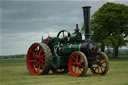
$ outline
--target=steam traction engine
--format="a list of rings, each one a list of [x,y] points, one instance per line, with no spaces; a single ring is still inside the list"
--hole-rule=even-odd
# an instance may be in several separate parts
[[[98,51],[97,47],[95,43],[95,42],[90,39],[90,8],[92,7],[88,6],[84,6],[83,9],[85,29],[85,40],[82,40],[82,36],[80,32],[79,33],[78,25],[76,25],[75,32],[71,34],[67,31],[65,30],[61,30],[57,35],[57,37],[49,37],[45,39],[42,39],[41,43],[35,43],[31,45],[28,51],[27,56],[27,66],[29,71],[34,75],[47,74],[50,70],[54,73],[65,73],[69,71],[73,76],[80,76],[85,75],[89,67],[91,71],[91,72],[95,74],[104,75],[108,72],[109,63],[107,55],[105,53]]]

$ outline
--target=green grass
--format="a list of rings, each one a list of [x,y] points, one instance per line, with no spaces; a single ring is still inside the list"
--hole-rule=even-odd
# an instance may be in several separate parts
[[[104,76],[94,75],[88,69],[87,76],[81,77],[73,77],[70,73],[62,74],[58,74],[56,75],[51,73],[47,75],[43,75],[37,76],[31,75],[28,71],[25,62],[4,62],[6,63],[1,62],[0,67],[0,85],[128,85],[128,59],[124,59],[118,60],[120,59],[110,60],[110,68],[108,74]]]

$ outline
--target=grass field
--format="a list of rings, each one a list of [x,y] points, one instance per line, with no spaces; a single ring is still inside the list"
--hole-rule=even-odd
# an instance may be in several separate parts
[[[104,76],[100,76],[92,74],[88,69],[87,76],[83,77],[73,77],[70,73],[62,74],[55,75],[55,74],[50,73],[47,75],[34,76],[29,73],[26,66],[25,62],[22,61],[18,62],[1,62],[0,67],[0,85],[128,85],[128,59],[124,59],[120,60],[119,59],[117,60],[111,60],[110,63],[110,68],[108,74]]]

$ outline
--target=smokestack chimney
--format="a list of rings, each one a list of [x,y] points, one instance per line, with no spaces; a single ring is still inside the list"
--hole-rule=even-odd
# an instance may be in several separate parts
[[[91,31],[90,24],[90,10],[91,6],[86,6],[81,8],[83,8],[84,21],[85,31],[85,38],[86,40],[90,39],[91,34],[90,31]]]

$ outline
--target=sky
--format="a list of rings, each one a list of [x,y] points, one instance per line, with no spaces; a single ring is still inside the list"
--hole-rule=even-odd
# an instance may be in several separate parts
[[[60,30],[67,30],[72,33],[75,27],[75,24],[79,24],[79,27],[80,29],[83,23],[83,11],[81,7],[86,6],[91,6],[91,15],[94,15],[92,14],[105,3],[108,2],[120,3],[128,5],[128,0],[3,0],[1,1],[0,2],[0,55],[9,55],[22,54],[26,54],[28,49],[30,46],[32,44],[36,42],[41,42],[41,37],[45,38],[49,35],[50,36],[55,37]]]

